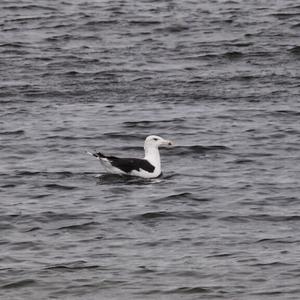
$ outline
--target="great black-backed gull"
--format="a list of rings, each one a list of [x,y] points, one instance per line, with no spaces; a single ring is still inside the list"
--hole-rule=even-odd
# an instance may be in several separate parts
[[[161,165],[160,154],[158,148],[163,146],[168,147],[173,145],[173,143],[158,136],[152,135],[146,138],[144,143],[144,147],[145,153],[144,159],[134,158],[121,158],[113,156],[106,156],[100,152],[92,153],[89,152],[87,153],[97,158],[103,166],[108,173],[123,175],[129,175],[136,176],[144,178],[154,178],[158,177],[162,174],[161,169]]]

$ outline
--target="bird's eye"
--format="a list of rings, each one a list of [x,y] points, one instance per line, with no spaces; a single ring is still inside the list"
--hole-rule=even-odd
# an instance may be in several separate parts
[[[158,141],[158,139],[157,138],[153,138],[154,141]]]

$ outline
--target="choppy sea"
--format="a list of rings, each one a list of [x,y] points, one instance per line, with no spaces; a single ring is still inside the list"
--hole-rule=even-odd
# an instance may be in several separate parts
[[[295,0],[200,0],[119,0],[115,1],[101,0],[1,0],[0,8],[0,300],[73,299],[95,299],[130,300],[134,299],[173,300],[220,299],[241,300],[300,300],[300,48],[300,2]],[[99,163],[84,152],[96,149],[110,155],[143,157],[143,140],[150,133],[175,141],[176,147],[161,150],[163,177],[152,180],[105,175]]]

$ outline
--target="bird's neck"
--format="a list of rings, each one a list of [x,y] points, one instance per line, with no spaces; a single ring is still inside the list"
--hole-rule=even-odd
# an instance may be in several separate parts
[[[161,166],[160,155],[159,151],[157,147],[148,147],[150,148],[145,148],[145,159],[149,161],[155,168],[159,168],[160,171]]]

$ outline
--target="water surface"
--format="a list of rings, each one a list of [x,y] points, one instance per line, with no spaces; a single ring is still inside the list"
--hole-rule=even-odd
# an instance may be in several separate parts
[[[204,299],[299,299],[300,256],[299,155],[300,138],[299,69],[300,46],[299,42],[300,8],[298,1],[152,1],[121,0],[117,1],[36,1],[0,1],[0,102],[0,156],[0,231],[0,299]],[[143,157],[143,139],[152,133],[175,141],[176,148],[161,151],[164,177],[152,180],[104,175],[101,166],[84,152],[96,149],[112,155]]]

